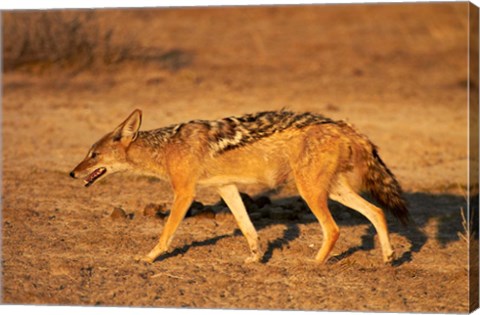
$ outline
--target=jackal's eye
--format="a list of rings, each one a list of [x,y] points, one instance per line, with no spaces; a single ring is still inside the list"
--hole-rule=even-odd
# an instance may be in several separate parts
[[[96,152],[92,152],[91,154],[91,158],[96,158],[98,155],[98,153]]]

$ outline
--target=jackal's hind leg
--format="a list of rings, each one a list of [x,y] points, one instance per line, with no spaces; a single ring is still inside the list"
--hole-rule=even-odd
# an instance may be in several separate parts
[[[339,237],[339,229],[332,216],[328,208],[326,192],[316,192],[300,188],[299,190],[302,197],[305,201],[318,220],[322,228],[323,236],[323,243],[315,258],[316,261],[323,264],[329,256],[335,244]]]
[[[335,244],[339,237],[339,228],[333,218],[328,208],[327,200],[328,198],[328,189],[338,167],[340,150],[337,138],[329,138],[324,141],[318,141],[315,139],[323,139],[321,134],[313,133],[305,142],[300,155],[291,162],[296,185],[300,194],[321,225],[323,234],[323,240],[322,245],[315,258],[318,263],[324,263],[328,258]]]
[[[330,198],[345,205],[346,206],[357,211],[366,217],[374,226],[378,234],[381,246],[382,247],[383,259],[385,263],[389,263],[393,261],[394,257],[394,252],[390,243],[388,233],[388,229],[384,213],[381,209],[373,205],[364,199],[354,191],[348,183],[345,178],[339,177],[336,185],[332,189],[330,193]]]
[[[237,188],[234,184],[219,187],[218,190],[220,195],[227,205],[232,212],[239,227],[241,231],[246,238],[251,252],[251,256],[246,259],[245,262],[256,262],[260,260],[261,253],[259,249],[258,236],[256,231],[249,217],[246,209],[241,198]]]

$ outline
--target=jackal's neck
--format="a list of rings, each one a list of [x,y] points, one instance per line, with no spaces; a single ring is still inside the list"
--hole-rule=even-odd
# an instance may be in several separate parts
[[[165,156],[166,138],[160,136],[156,133],[151,131],[140,131],[136,140],[129,146],[127,153],[127,158],[129,163],[132,167],[132,170],[137,173],[141,173],[147,175],[151,175],[159,177],[165,177],[166,172],[165,165]]]

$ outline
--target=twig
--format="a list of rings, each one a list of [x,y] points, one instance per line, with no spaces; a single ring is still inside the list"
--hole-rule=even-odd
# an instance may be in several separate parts
[[[157,273],[159,274],[155,274],[150,277],[151,278],[156,278],[164,275],[169,277],[177,279],[181,279],[184,280],[185,278],[180,276],[176,276],[171,274],[165,273]]]

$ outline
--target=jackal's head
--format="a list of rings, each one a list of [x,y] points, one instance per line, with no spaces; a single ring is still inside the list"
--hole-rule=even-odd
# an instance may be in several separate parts
[[[93,144],[84,160],[79,163],[69,175],[73,178],[84,178],[84,182],[86,187],[109,174],[128,169],[127,155],[127,151],[130,145],[136,140],[141,123],[141,111],[137,109],[131,113],[127,119],[111,132],[107,134],[94,144]]]

